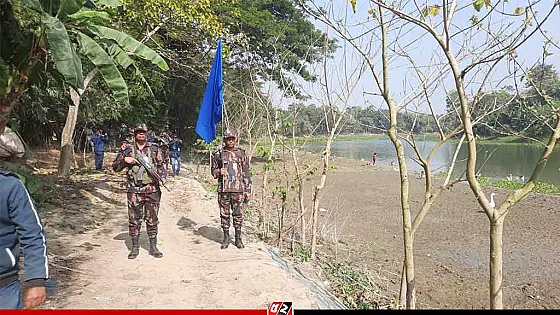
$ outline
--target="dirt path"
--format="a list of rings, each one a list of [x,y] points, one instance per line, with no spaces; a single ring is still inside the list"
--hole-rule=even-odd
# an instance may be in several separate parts
[[[127,255],[131,245],[127,230],[127,219],[124,190],[114,175],[101,174],[99,180],[103,185],[94,186],[94,191],[84,192],[93,206],[104,210],[105,221],[96,228],[78,234],[58,235],[57,241],[64,245],[67,256],[82,262],[71,268],[67,265],[57,264],[57,259],[51,259],[54,268],[60,268],[73,272],[70,282],[62,283],[58,296],[50,299],[45,307],[86,309],[97,308],[188,308],[219,309],[228,308],[265,309],[270,302],[280,300],[294,302],[294,308],[304,309],[329,307],[323,292],[317,293],[317,288],[287,265],[283,264],[268,245],[246,237],[246,247],[242,251],[232,245],[226,250],[220,250],[219,213],[214,193],[209,193],[196,181],[183,175],[169,182],[170,192],[163,193],[160,215],[159,249],[166,255],[161,259],[156,259],[148,255],[149,242],[143,224],[140,255],[136,260],[128,260]]]

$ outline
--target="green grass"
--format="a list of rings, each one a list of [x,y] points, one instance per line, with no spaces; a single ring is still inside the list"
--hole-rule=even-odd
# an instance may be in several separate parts
[[[311,256],[311,254],[307,249],[299,247],[295,247],[292,252],[291,255],[294,260],[302,262],[306,262],[310,260]]]
[[[336,263],[328,263],[324,270],[326,278],[332,283],[331,286],[337,296],[351,309],[369,309],[394,308],[393,301],[389,301],[387,297],[383,296],[383,290],[369,279],[365,273],[357,269],[347,265]]]
[[[384,134],[343,134],[336,137],[334,141],[348,141],[371,140],[387,140],[389,139],[388,135]],[[295,137],[298,144],[309,143],[316,143],[325,142],[328,136],[311,136],[309,137]],[[430,133],[428,134],[422,134],[414,135],[416,140],[425,141],[435,141],[439,140],[439,135]],[[261,145],[269,145],[271,141],[267,140],[261,141]],[[290,137],[288,137],[283,140],[286,141],[293,139]]]
[[[347,135],[340,135],[336,137],[334,141],[349,141],[368,140],[372,140],[389,139],[388,135],[382,134],[351,134]],[[298,144],[309,143],[318,143],[327,141],[327,136],[311,136],[309,137],[297,137],[295,138]],[[291,138],[286,138],[284,141],[287,139],[291,140]]]
[[[477,144],[516,145],[541,146],[540,143],[516,136],[506,136],[504,137],[476,137]],[[385,134],[348,134],[344,135],[340,135],[333,141],[348,141],[371,140],[387,140],[390,138]],[[327,138],[326,136],[311,136],[309,137],[296,137],[296,142],[299,146],[305,143],[318,143],[325,142]],[[420,134],[414,135],[415,140],[420,141],[436,142],[440,140],[439,134],[435,133],[427,133],[425,134]],[[270,141],[268,139],[261,142],[261,146],[265,146],[270,145]],[[459,139],[457,138],[452,138],[448,142],[458,143]],[[291,141],[291,138],[285,138],[284,141]],[[540,140],[546,143],[548,139],[542,139]],[[555,148],[560,151],[560,145]],[[404,134],[400,134],[400,136],[404,136]]]
[[[501,137],[476,137],[477,144],[513,145],[541,146],[540,142],[536,142],[525,138],[514,136],[505,136]],[[458,138],[454,138],[449,141],[458,142]],[[538,139],[545,143],[549,140],[547,139]],[[560,148],[557,145],[556,149]]]
[[[489,187],[495,187],[504,189],[509,190],[514,190],[522,188],[523,184],[520,182],[516,181],[498,180],[494,180],[488,177],[480,177],[479,181],[482,186]],[[532,191],[536,193],[542,194],[553,195],[560,195],[560,187],[552,184],[540,182],[535,185]]]

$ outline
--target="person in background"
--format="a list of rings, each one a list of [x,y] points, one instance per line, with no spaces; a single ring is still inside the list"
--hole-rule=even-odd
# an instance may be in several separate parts
[[[125,123],[122,123],[119,132],[119,140],[122,142],[126,140],[128,136],[129,130],[129,129]]]
[[[108,137],[106,133],[105,133],[100,129],[98,129],[96,133],[93,135],[91,140],[94,146],[95,162],[95,164],[96,170],[100,171],[102,170],[104,155],[105,148],[105,144],[108,140]]]
[[[93,131],[91,127],[87,126],[85,129],[86,139],[86,152],[92,152],[94,151],[94,147],[92,141]],[[87,149],[91,150],[92,151],[88,151]],[[54,139],[53,140],[54,142]]]
[[[173,138],[173,140],[169,142],[170,156],[171,160],[172,172],[172,176],[176,176],[179,174],[181,165],[181,149],[183,145],[182,141],[176,134]]]
[[[161,151],[162,155],[163,162],[162,171],[162,178],[167,181],[168,167],[168,166],[170,162],[170,149],[168,144],[170,141],[170,139],[167,133],[168,132],[163,132],[159,138],[158,141],[158,145]]]
[[[375,152],[374,152],[372,156],[372,166],[374,166],[376,162],[377,156]]]

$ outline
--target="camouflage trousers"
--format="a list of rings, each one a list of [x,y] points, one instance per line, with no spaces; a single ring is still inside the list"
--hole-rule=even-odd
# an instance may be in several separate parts
[[[128,213],[129,225],[129,234],[133,237],[138,237],[141,231],[142,219],[146,222],[147,233],[150,238],[157,236],[158,230],[158,216],[161,197],[161,191],[155,191],[153,192],[127,192]]]
[[[234,228],[241,228],[243,221],[243,209],[245,204],[243,203],[244,195],[243,193],[233,192],[225,192],[227,193],[219,192],[218,195],[218,202],[220,210],[221,223],[222,229],[229,229],[230,225],[230,217],[233,216],[233,224]]]

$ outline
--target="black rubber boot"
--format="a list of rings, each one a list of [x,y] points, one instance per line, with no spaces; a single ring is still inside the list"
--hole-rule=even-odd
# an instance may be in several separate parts
[[[223,229],[223,239],[221,245],[221,249],[225,249],[228,248],[230,242],[229,229]]]
[[[132,247],[130,252],[128,256],[128,259],[136,259],[139,254],[139,237],[132,237]]]
[[[149,254],[154,257],[157,258],[161,258],[163,257],[163,253],[160,252],[157,247],[157,237],[154,237],[149,239],[150,241],[150,247]]]
[[[240,249],[244,248],[244,245],[242,241],[241,234],[241,228],[235,228],[235,246]]]

